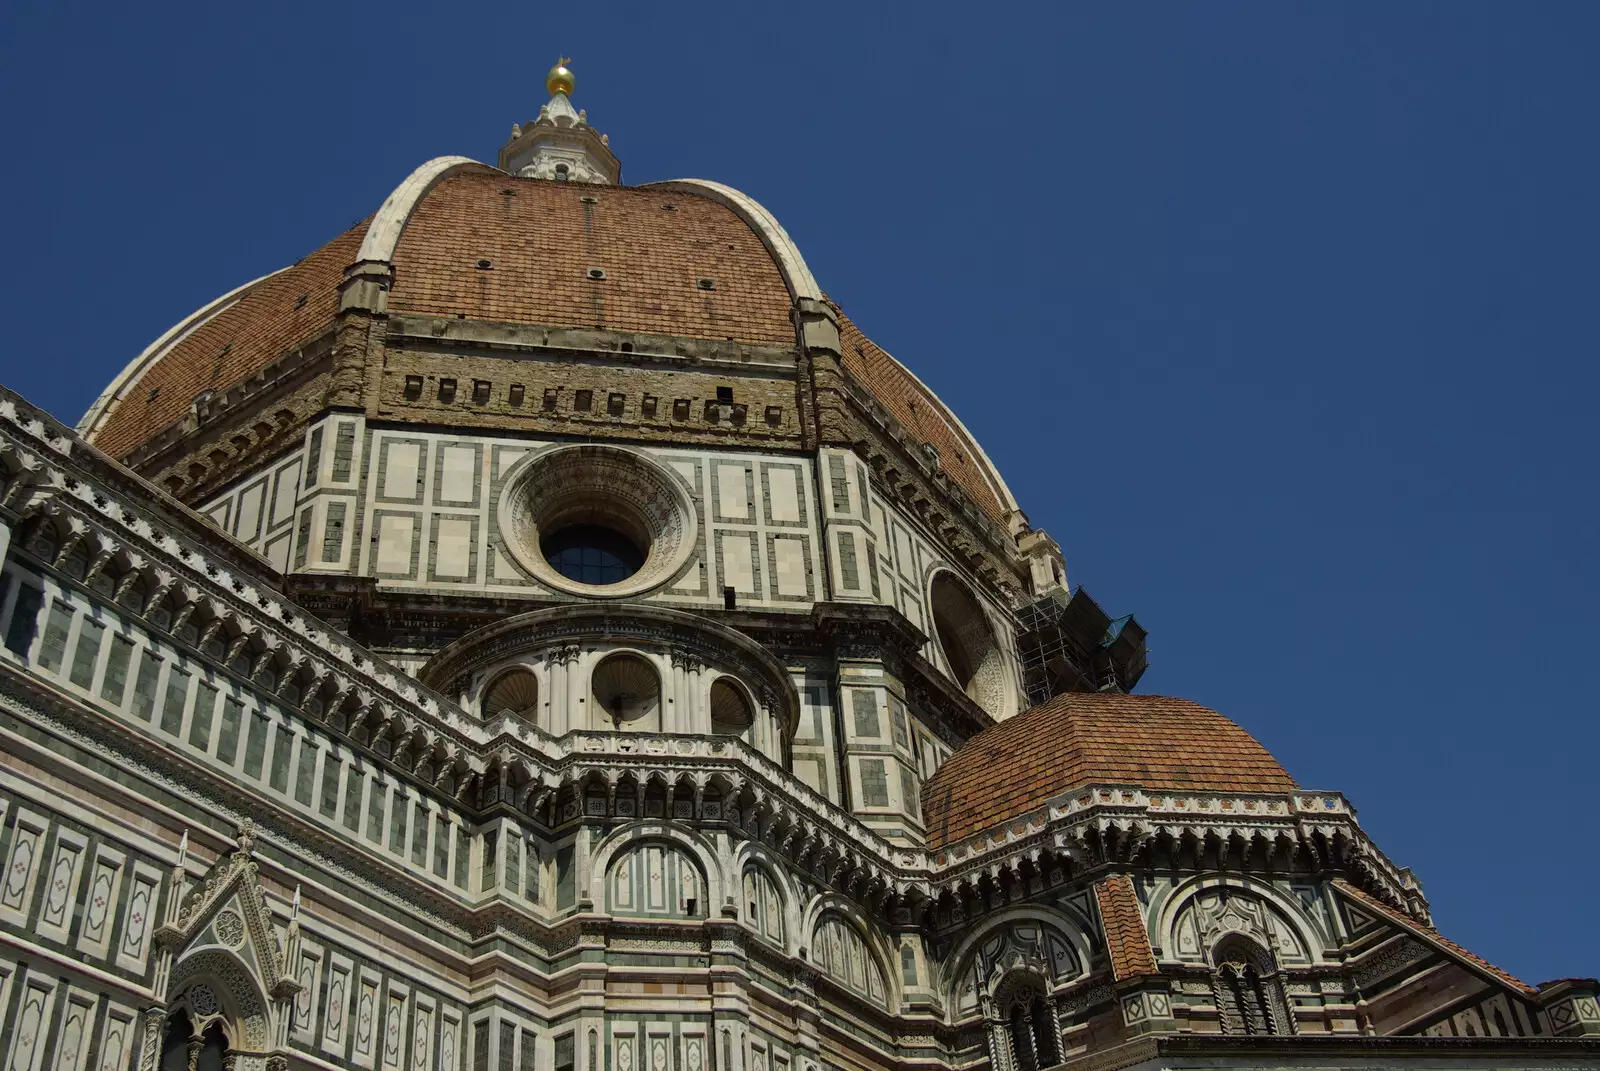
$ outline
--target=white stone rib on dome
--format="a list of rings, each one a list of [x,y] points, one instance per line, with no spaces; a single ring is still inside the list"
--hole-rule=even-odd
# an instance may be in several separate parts
[[[753,198],[730,186],[705,179],[680,179],[645,184],[650,188],[675,190],[717,201],[736,213],[761,239],[779,266],[793,299],[823,300],[822,292],[796,244],[772,213]],[[906,366],[887,351],[883,350],[942,411],[966,442],[973,456],[978,459],[983,475],[1003,507],[1010,511],[1019,511],[1020,507],[997,468],[973,435],[943,400]]]
[[[949,406],[908,367],[882,347],[877,347],[905,372],[907,376],[935,402],[965,440],[970,450],[981,463],[981,470],[1000,503],[1009,511],[1020,511],[1020,507],[997,468],[974,436]]]
[[[214,300],[171,328],[128,364],[91,406],[79,422],[76,430],[91,443],[117,404],[127,396],[140,377],[188,335],[231,306],[257,284],[281,272],[284,268],[251,281]],[[358,261],[391,262],[397,244],[415,207],[437,183],[454,171],[480,162],[461,156],[444,156],[428,161],[416,169],[386,198],[368,229],[357,257]]]
[[[177,323],[134,358],[97,398],[77,424],[76,431],[91,443],[114,409],[129,393],[142,375],[157,364],[162,357],[196,330],[232,306],[256,285],[288,269],[287,265],[244,284],[210,302]]]
[[[451,173],[467,166],[490,166],[463,156],[441,156],[428,161],[417,168],[386,198],[368,229],[357,256],[358,262],[391,262],[399,240],[416,206],[432,188]]]
[[[793,299],[822,300],[822,292],[796,245],[775,217],[761,204],[742,192],[723,184],[701,179],[680,179],[645,184],[649,188],[675,190],[717,201],[737,214],[761,239],[779,266]]]

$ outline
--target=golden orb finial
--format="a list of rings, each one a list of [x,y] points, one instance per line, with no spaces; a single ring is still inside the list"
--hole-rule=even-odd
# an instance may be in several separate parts
[[[553,95],[559,93],[569,96],[574,92],[576,81],[575,75],[566,64],[571,63],[571,57],[558,57],[558,61],[547,74],[546,83],[547,90]]]

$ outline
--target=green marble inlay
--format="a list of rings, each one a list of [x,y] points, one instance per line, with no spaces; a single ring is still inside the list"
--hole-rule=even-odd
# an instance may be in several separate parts
[[[239,739],[243,715],[243,705],[237,698],[230,696],[224,699],[218,748],[218,758],[230,766],[237,764]]]
[[[85,619],[81,625],[69,678],[74,685],[87,690],[91,687],[94,678],[100,647],[105,629],[103,625],[90,619]]]
[[[273,746],[269,782],[271,788],[281,793],[288,793],[288,772],[290,760],[290,734],[280,725],[272,724],[271,728]]]
[[[318,751],[310,737],[302,737],[301,740],[294,795],[296,800],[303,805],[310,806],[312,801],[315,775],[315,764]]]
[[[320,808],[321,814],[333,820],[337,815],[339,778],[342,771],[342,764],[330,748],[324,759]]]
[[[135,647],[132,641],[120,635],[113,634],[111,648],[108,655],[106,669],[101,688],[101,698],[120,708],[126,689],[128,673]]]
[[[133,712],[142,721],[148,723],[154,716],[156,696],[162,661],[146,648],[141,655],[140,665],[136,682],[133,704]]]
[[[407,809],[408,799],[405,793],[397,786],[392,796],[389,835],[389,849],[397,854],[403,854],[407,831]]]
[[[38,657],[38,664],[43,668],[52,672],[59,672],[64,657],[72,618],[72,610],[67,604],[58,600],[52,600],[45,631]]]
[[[213,714],[218,694],[217,687],[203,680],[197,687],[194,711],[190,729],[189,740],[190,745],[201,750],[209,749]]]
[[[181,732],[185,702],[192,679],[191,674],[175,666],[169,671],[166,691],[162,709],[160,726],[161,730],[175,737]]]
[[[362,795],[362,787],[365,777],[353,766],[346,766],[349,772],[344,805],[343,821],[346,828],[359,835]]]
[[[248,727],[248,735],[245,750],[244,773],[253,778],[259,780],[262,773],[267,734],[270,727],[269,719],[262,713],[257,710],[250,713]]]

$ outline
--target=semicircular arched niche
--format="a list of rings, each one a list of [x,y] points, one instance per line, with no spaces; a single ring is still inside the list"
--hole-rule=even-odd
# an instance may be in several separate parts
[[[981,603],[966,585],[949,572],[941,571],[933,578],[929,594],[935,637],[950,675],[969,697],[993,717],[1003,718],[1012,714],[1013,691],[1009,686],[1006,653]]]
[[[730,678],[723,677],[716,680],[711,686],[710,695],[711,733],[722,735],[740,735],[750,728],[754,720],[754,708],[743,688],[733,682]]]
[[[508,713],[536,721],[539,694],[538,679],[532,671],[524,667],[516,667],[503,671],[493,678],[485,690],[480,709],[484,717],[492,717],[504,713]]]
[[[591,675],[591,701],[595,706],[591,718],[595,728],[660,731],[661,679],[655,667],[645,657],[629,652],[619,652],[607,656],[597,663]]]

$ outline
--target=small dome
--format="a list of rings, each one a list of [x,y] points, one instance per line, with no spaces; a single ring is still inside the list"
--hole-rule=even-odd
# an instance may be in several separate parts
[[[1053,798],[1088,784],[1123,784],[1175,792],[1282,793],[1296,789],[1295,781],[1253,736],[1218,712],[1181,698],[1113,693],[1065,693],[970,738],[923,787],[923,814],[930,845],[942,847],[1041,807]]]

